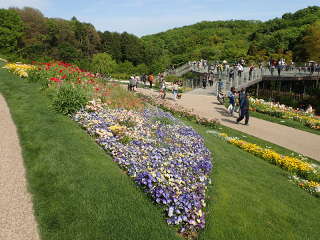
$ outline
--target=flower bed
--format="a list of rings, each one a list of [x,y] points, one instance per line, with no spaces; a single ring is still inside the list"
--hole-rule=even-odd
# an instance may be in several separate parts
[[[307,190],[311,193],[318,193],[320,190],[320,169],[318,165],[311,164],[299,158],[292,156],[287,156],[280,154],[273,150],[269,148],[265,148],[258,145],[240,139],[236,137],[230,137],[224,133],[219,133],[215,131],[211,131],[209,132],[220,137],[229,143],[234,145],[265,160],[286,170],[290,172],[292,176],[299,175],[293,179],[300,179],[300,181],[294,181],[300,186]]]
[[[148,107],[141,111],[137,111],[121,109],[110,109],[100,103],[91,102],[86,109],[75,114],[74,119],[89,132],[104,149],[110,151],[114,158],[121,168],[149,193],[155,202],[164,206],[167,213],[167,224],[179,225],[181,232],[189,233],[205,227],[205,218],[203,210],[205,206],[205,192],[210,181],[209,174],[212,168],[210,151],[205,147],[203,138],[191,128],[185,125],[171,115],[155,107]]]
[[[60,62],[52,63],[38,63],[30,69],[28,78],[30,82],[40,82],[43,90],[53,90],[53,102],[55,109],[62,113],[69,115],[83,127],[90,135],[94,137],[99,145],[112,154],[114,161],[134,179],[152,198],[155,202],[163,206],[167,214],[167,224],[178,225],[182,233],[188,236],[205,227],[205,215],[203,211],[205,204],[205,193],[210,180],[209,175],[212,168],[211,154],[204,144],[204,140],[192,128],[188,127],[168,113],[146,103],[146,99],[142,100],[119,85],[104,82],[93,74],[82,70],[75,66]],[[94,99],[85,105],[75,103],[86,99]],[[81,111],[74,113],[74,109],[79,109],[83,107]]]
[[[320,130],[320,119],[315,117],[314,116],[313,114],[309,114],[302,111],[296,110],[290,107],[284,106],[286,105],[275,104],[271,102],[267,102],[262,99],[260,99],[250,98],[250,104],[251,110],[261,113],[280,118],[285,119],[289,119],[293,120],[298,121],[309,127],[313,129]]]
[[[32,65],[16,63],[7,63],[3,68],[7,69],[17,75],[21,77],[28,77],[28,71],[33,70],[36,68]]]
[[[303,189],[314,195],[318,197],[320,197],[320,183],[312,181],[310,181],[300,178],[297,176],[294,175],[290,177],[290,180]]]

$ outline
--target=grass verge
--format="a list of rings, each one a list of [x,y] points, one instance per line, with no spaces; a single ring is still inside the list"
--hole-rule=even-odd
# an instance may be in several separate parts
[[[215,239],[237,240],[241,239],[246,240],[266,239],[307,240],[307,239],[314,240],[318,239],[320,235],[320,200],[289,182],[287,172],[276,166],[270,164],[259,158],[223,141],[207,132],[211,128],[200,126],[189,121],[187,123],[200,133],[205,139],[207,146],[213,154],[214,162],[214,170],[212,174],[213,184],[209,190],[209,195],[207,211],[207,224],[205,230],[201,233],[199,238],[204,240]],[[229,135],[237,133],[229,130]],[[283,153],[288,150],[282,149]]]
[[[6,99],[17,127],[23,152],[23,156],[27,173],[28,186],[33,198],[34,208],[42,240],[90,240],[110,239],[114,240],[133,239],[179,239],[174,229],[166,225],[161,209],[154,205],[127,175],[123,173],[107,154],[75,123],[66,117],[49,110],[49,99],[40,92],[38,84],[30,84],[0,68],[0,91]]]

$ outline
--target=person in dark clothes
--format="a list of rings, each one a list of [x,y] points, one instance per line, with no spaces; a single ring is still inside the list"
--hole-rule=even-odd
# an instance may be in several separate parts
[[[241,98],[240,105],[240,116],[236,121],[236,123],[238,123],[244,119],[245,117],[245,125],[248,125],[249,119],[249,94],[246,92],[244,96],[244,97]]]
[[[238,98],[238,108],[239,118],[241,114],[240,104],[242,100],[245,96],[245,90],[246,89],[242,88],[239,93]]]

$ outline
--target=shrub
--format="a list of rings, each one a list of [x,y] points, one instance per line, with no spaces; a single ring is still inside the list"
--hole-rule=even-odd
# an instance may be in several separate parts
[[[175,76],[176,75],[169,75],[165,77],[165,81],[168,82],[174,82],[183,81],[183,78]]]
[[[56,95],[53,100],[53,106],[56,111],[61,113],[65,115],[72,114],[74,113],[83,107],[84,107],[88,100],[88,98],[84,91],[81,89],[68,84],[66,84],[61,86],[58,90]]]

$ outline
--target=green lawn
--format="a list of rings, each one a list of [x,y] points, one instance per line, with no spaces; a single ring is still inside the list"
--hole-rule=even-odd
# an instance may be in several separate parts
[[[30,84],[0,69],[0,92],[5,96],[18,129],[26,167],[29,188],[32,193],[36,216],[40,227],[42,240],[101,240],[110,239],[114,240],[131,239],[179,239],[175,229],[166,225],[162,210],[151,202],[132,180],[123,173],[117,166],[79,126],[68,118],[48,110],[49,99],[41,93],[37,84]],[[205,137],[207,145],[212,152],[214,160],[213,183],[210,187],[207,211],[207,225],[205,230],[200,232],[199,239],[211,240],[286,239],[320,239],[320,199],[316,198],[289,182],[285,171],[235,147],[206,132],[209,128],[203,127],[187,121]],[[222,127],[223,131],[233,136],[245,134]],[[269,144],[261,140],[248,136],[248,140],[263,144]],[[290,151],[271,145],[276,149],[285,153]]]
[[[29,187],[32,194],[36,217],[39,224],[42,240],[118,240],[129,239],[144,240],[156,239],[160,240],[167,239],[179,239],[174,228],[167,226],[161,209],[150,201],[146,196],[126,174],[122,172],[112,160],[76,123],[64,116],[48,110],[49,103],[48,98],[41,93],[38,85],[29,83],[16,77],[0,68],[0,91],[5,97],[11,110],[13,118],[17,126],[24,157]]]
[[[287,173],[278,167],[270,164],[261,159],[241,150],[235,146],[226,143],[218,138],[207,132],[208,128],[200,126],[196,124],[191,124],[199,133],[205,137],[206,143],[213,154],[214,160],[214,171],[212,174],[213,184],[209,191],[207,222],[206,230],[201,233],[200,238],[207,240],[216,239],[237,240],[242,239],[246,240],[269,239],[297,239],[314,240],[319,239],[320,233],[320,199],[313,196],[288,181]]]

